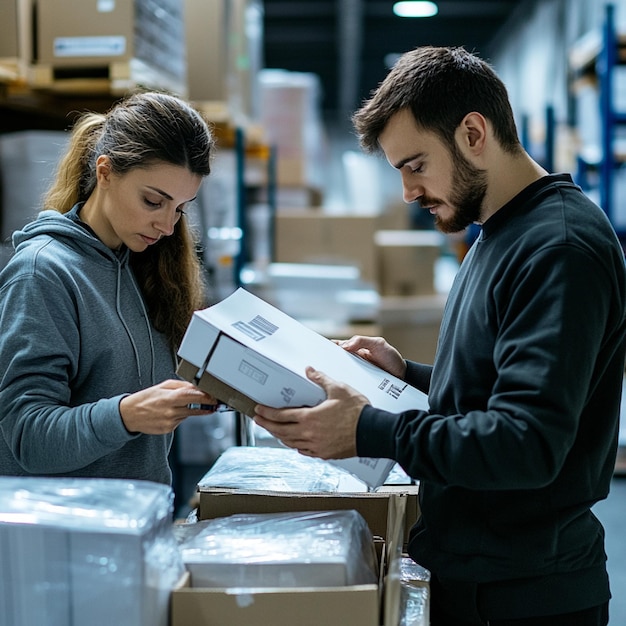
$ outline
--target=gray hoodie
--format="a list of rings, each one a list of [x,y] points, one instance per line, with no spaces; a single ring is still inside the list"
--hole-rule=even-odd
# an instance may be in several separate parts
[[[175,376],[175,358],[164,336],[149,324],[143,300],[129,264],[129,251],[125,249],[118,253],[110,249],[76,221],[76,208],[65,216],[55,211],[43,211],[35,221],[13,235],[14,255],[0,275],[0,475],[45,475],[144,479],[170,484],[171,476],[167,458],[173,435],[140,435],[128,433],[122,421],[118,405],[123,396]]]

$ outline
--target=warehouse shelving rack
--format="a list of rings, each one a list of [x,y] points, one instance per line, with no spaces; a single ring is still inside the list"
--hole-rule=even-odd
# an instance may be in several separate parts
[[[615,25],[615,8],[613,4],[606,4],[599,48],[593,56],[599,99],[600,137],[598,160],[589,160],[579,154],[577,158],[577,181],[583,189],[588,190],[594,186],[589,175],[592,170],[596,171],[597,187],[599,194],[599,203],[615,227],[622,242],[626,242],[626,228],[617,228],[615,216],[615,173],[626,160],[623,155],[616,154],[615,145],[616,132],[619,126],[626,125],[626,112],[615,109],[614,82],[615,70],[618,65],[626,63],[626,41],[618,36]]]
[[[270,260],[274,260],[274,241],[276,206],[276,148],[263,143],[247,145],[245,131],[239,127],[235,130],[235,146],[237,169],[236,179],[237,191],[237,221],[242,231],[240,251],[235,260],[234,267],[234,281],[237,286],[242,286],[241,273],[245,265],[251,261],[249,234],[247,226],[247,216],[251,186],[246,177],[246,161],[250,158],[261,159],[265,166],[265,200],[269,208],[269,238]],[[254,185],[254,191],[258,193],[258,185]]]

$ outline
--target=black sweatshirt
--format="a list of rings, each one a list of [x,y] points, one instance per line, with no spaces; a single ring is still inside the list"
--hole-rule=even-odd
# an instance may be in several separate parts
[[[408,362],[406,381],[428,393],[430,411],[407,411],[396,415],[368,406],[363,409],[357,428],[358,455],[395,459],[409,475],[420,480],[422,516],[413,529],[408,551],[412,557],[443,580],[481,582],[481,597],[489,618],[510,618],[579,610],[602,603],[609,598],[602,527],[589,508],[608,494],[616,451],[625,348],[626,277],[623,251],[606,216],[574,185],[569,175],[551,175],[534,182],[487,220],[457,274],[447,302],[434,367]]]

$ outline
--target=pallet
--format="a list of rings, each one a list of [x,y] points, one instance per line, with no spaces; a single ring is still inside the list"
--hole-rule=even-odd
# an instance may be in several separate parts
[[[139,59],[134,58],[127,61],[109,63],[98,66],[56,67],[52,65],[36,64],[29,67],[27,75],[28,85],[34,90],[49,91],[68,95],[105,94],[113,96],[121,96],[141,88],[167,91],[185,97],[187,89],[183,80],[178,80],[150,66]]]

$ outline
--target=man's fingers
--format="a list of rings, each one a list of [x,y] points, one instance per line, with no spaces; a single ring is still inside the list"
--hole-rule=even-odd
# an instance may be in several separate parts
[[[305,372],[308,378],[314,382],[320,385],[324,390],[328,392],[328,389],[335,381],[324,373],[324,372],[317,370],[311,366],[307,366]]]
[[[295,412],[282,409],[277,409],[260,404],[255,406],[255,418],[258,416],[273,423],[294,423],[298,422],[297,416]]]

